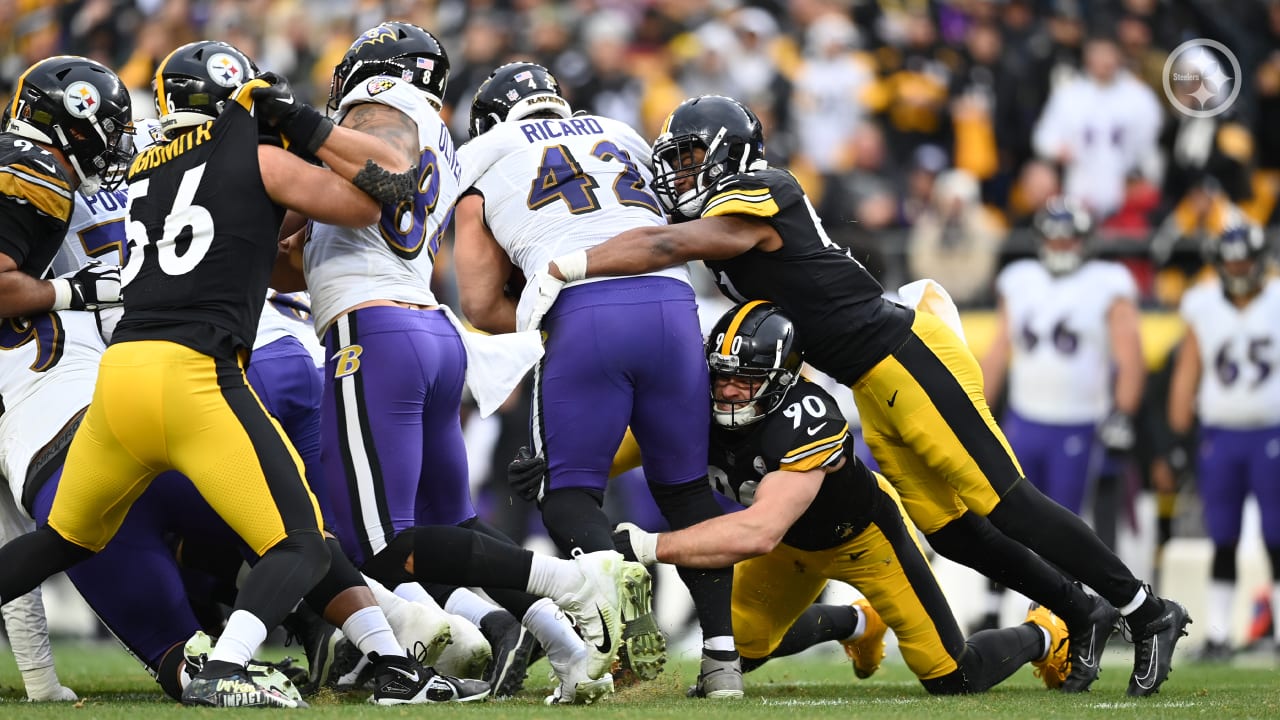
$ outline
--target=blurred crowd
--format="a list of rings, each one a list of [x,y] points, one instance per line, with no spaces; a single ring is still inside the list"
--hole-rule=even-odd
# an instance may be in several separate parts
[[[937,278],[963,308],[991,308],[995,277],[1004,263],[1036,252],[1030,219],[1049,197],[1065,193],[1083,201],[1095,218],[1095,252],[1124,261],[1136,278],[1144,307],[1170,309],[1205,264],[1200,250],[1233,205],[1277,236],[1280,221],[1280,0],[102,0],[0,0],[0,94],[7,96],[24,67],[62,52],[86,55],[115,68],[133,93],[136,116],[155,115],[152,81],[159,61],[175,47],[201,38],[228,41],[256,59],[259,67],[286,75],[304,100],[323,108],[333,69],[358,33],[387,19],[407,20],[431,30],[447,47],[452,68],[443,110],[458,143],[466,140],[469,103],[490,70],[513,59],[534,60],[553,70],[575,108],[626,121],[652,140],[669,112],[685,97],[708,93],[729,95],[748,103],[765,123],[768,158],[800,178],[833,240],[848,247],[890,290],[919,277]],[[467,443],[486,518],[522,539],[537,516],[507,492],[504,467],[527,436],[528,386],[494,418],[469,424]],[[1239,64],[1224,70],[1238,95],[1220,115],[1192,118],[1167,99],[1170,53],[1186,41],[1204,38],[1227,47]],[[643,482],[615,484],[615,517],[644,515]],[[1148,425],[1163,427],[1168,369],[1148,383]],[[1145,475],[1157,442],[1143,437],[1137,454]],[[441,297],[450,297],[448,271],[440,273]]]
[[[0,0],[0,82],[10,87],[23,68],[39,58],[66,52],[88,55],[117,69],[135,94],[138,115],[154,113],[150,84],[157,62],[175,46],[200,38],[221,39],[240,47],[267,69],[285,74],[317,106],[327,99],[331,70],[356,34],[388,17],[416,22],[441,37],[453,61],[445,105],[458,140],[465,140],[469,100],[492,67],[515,58],[536,60],[555,72],[576,107],[629,122],[652,139],[665,116],[684,96],[723,93],[749,102],[765,123],[769,157],[799,176],[836,241],[846,245],[889,287],[925,275],[940,280],[964,307],[990,304],[993,278],[1001,263],[1034,248],[1026,226],[1043,200],[1062,191],[1084,200],[1096,217],[1100,252],[1126,258],[1149,304],[1170,306],[1200,262],[1196,249],[1228,203],[1238,204],[1257,221],[1272,227],[1280,181],[1280,0],[392,0]],[[1217,40],[1239,59],[1238,96],[1226,113],[1195,119],[1177,111],[1165,98],[1166,58],[1180,43],[1197,38]]]

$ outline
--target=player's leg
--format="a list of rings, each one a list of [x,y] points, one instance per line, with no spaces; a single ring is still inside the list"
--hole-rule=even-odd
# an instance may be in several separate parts
[[[732,609],[736,646],[741,655],[744,668],[754,669],[770,658],[794,654],[816,643],[819,632],[805,633],[810,624],[801,620],[809,614],[815,614],[813,604],[828,582],[821,569],[830,562],[829,553],[806,553],[782,544],[769,553],[737,563],[733,579]],[[784,576],[787,582],[778,582]]]
[[[1198,461],[1198,489],[1201,497],[1206,531],[1214,546],[1208,592],[1208,624],[1206,630],[1206,644],[1202,650],[1205,659],[1222,659],[1230,656],[1230,633],[1237,579],[1236,553],[1241,531],[1244,504],[1250,489],[1250,460],[1254,452],[1251,434],[1204,426],[1201,430],[1201,440]]]
[[[646,304],[621,307],[629,321],[620,318],[609,341],[623,348],[619,361],[630,358],[630,375],[635,381],[635,396],[630,425],[641,451],[644,473],[654,500],[673,531],[724,514],[706,478],[710,422],[709,379],[694,295],[687,285],[664,277],[628,281],[654,300]],[[704,656],[719,663],[733,663],[736,659],[731,610],[732,568],[705,569],[677,568],[693,599],[703,637]],[[634,671],[642,677],[655,677],[665,659],[665,644],[650,612],[637,621],[628,623],[626,649]]]
[[[254,351],[246,373],[247,380],[269,413],[275,417],[303,460],[308,483],[327,520],[330,505],[321,469],[321,435],[320,412],[323,388],[323,372],[314,365],[314,359],[301,342],[291,336],[285,336]]]
[[[896,352],[867,374],[854,389],[873,405],[881,405],[895,388],[895,404],[879,411],[878,423],[890,428],[935,472],[933,482],[943,481],[953,486],[969,508],[986,516],[1003,532],[1094,589],[1121,611],[1133,632],[1137,648],[1131,694],[1153,694],[1167,676],[1173,648],[1190,619],[1182,605],[1156,597],[1093,532],[1081,518],[1047,498],[1023,478],[1021,469],[983,398],[981,369],[969,349],[943,322],[926,313],[917,313],[912,335]],[[1082,682],[1081,670],[1091,656],[1081,646],[1096,643],[1080,636],[1080,627],[1073,628],[1073,677]],[[1063,688],[1078,689],[1074,680]]]
[[[613,548],[611,523],[601,507],[609,470],[632,413],[633,387],[625,372],[633,361],[605,340],[619,334],[617,308],[603,303],[612,297],[611,287],[627,281],[613,280],[565,290],[544,322],[546,354],[535,370],[531,423],[532,449],[548,459],[547,479],[540,502],[544,525],[563,554],[578,548],[589,553]]]
[[[1257,431],[1260,436],[1253,445],[1254,455],[1250,470],[1251,487],[1260,508],[1263,539],[1270,562],[1272,583],[1271,606],[1275,615],[1280,607],[1280,484],[1274,480],[1280,476],[1280,426]],[[1275,638],[1280,638],[1280,622],[1273,622]]]

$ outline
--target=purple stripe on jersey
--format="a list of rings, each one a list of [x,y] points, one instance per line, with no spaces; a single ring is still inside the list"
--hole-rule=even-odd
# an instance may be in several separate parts
[[[710,413],[709,382],[693,290],[685,283],[662,276],[610,280],[573,287],[563,291],[546,319],[546,355],[539,369],[533,421],[535,437],[548,458],[551,488],[570,487],[605,488],[612,458],[629,424],[640,446],[645,477],[651,482],[671,484],[687,482],[706,476]]]
[[[1001,425],[1006,437],[1026,476],[1040,491],[1059,504],[1077,514],[1082,511],[1086,494],[1093,482],[1101,460],[1099,455],[1101,446],[1095,443],[1095,428],[1094,424],[1072,425],[1049,425],[1028,420],[1009,409]]]
[[[131,508],[118,532],[102,551],[67,571],[67,575],[104,624],[132,653],[154,671],[163,656],[175,643],[183,643],[201,628],[190,605],[184,579],[167,537],[173,534],[196,538],[202,543],[224,547],[231,553],[241,546],[236,535],[205,502],[188,479],[175,472],[166,472],[155,478]],[[38,522],[45,524],[63,471],[59,469],[38,493],[32,509]]]
[[[1198,461],[1200,490],[1207,533],[1216,545],[1230,545],[1240,540],[1243,506],[1247,495],[1252,491],[1259,505],[1264,542],[1268,546],[1280,546],[1280,427],[1243,430],[1204,427],[1201,431]]]
[[[470,495],[467,461],[461,427],[460,408],[467,361],[461,339],[442,312],[378,306],[357,310],[335,321],[325,335],[326,361],[322,407],[322,466],[336,534],[359,567],[398,532],[414,525],[439,524],[456,525],[475,516]]]
[[[268,412],[275,417],[304,461],[307,481],[317,499],[325,518],[326,526],[330,525],[330,506],[321,472],[320,410],[322,389],[322,374],[306,347],[295,337],[285,336],[253,351],[246,375],[248,381]]]

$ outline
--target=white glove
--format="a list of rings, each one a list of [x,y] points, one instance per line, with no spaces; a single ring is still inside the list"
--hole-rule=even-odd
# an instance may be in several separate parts
[[[632,555],[639,562],[646,566],[650,566],[658,562],[656,549],[658,534],[650,533],[631,523],[621,523],[615,527],[613,537],[615,544],[615,548],[630,560]]]
[[[1133,449],[1136,441],[1136,434],[1132,418],[1125,414],[1118,411],[1114,411],[1098,425],[1097,434],[1100,441],[1107,450],[1113,453],[1124,453]]]
[[[55,293],[55,299],[51,310],[81,310],[94,311],[121,303],[121,290],[120,267],[92,261],[66,277],[51,280]]]
[[[545,316],[551,308],[566,282],[553,277],[548,273],[537,273],[530,282],[534,286],[536,294],[532,299],[532,303],[527,323],[521,330],[538,330]]]

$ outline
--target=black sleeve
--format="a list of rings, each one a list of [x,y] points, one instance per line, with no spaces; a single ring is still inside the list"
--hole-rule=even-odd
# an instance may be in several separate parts
[[[21,203],[8,196],[0,195],[0,252],[11,257],[21,270],[37,277],[47,269],[63,239],[55,223],[37,211],[33,206]]]
[[[770,416],[763,443],[764,457],[768,470],[805,472],[821,467],[828,467],[839,463],[849,445],[849,427],[836,402],[824,389],[802,378]]]

